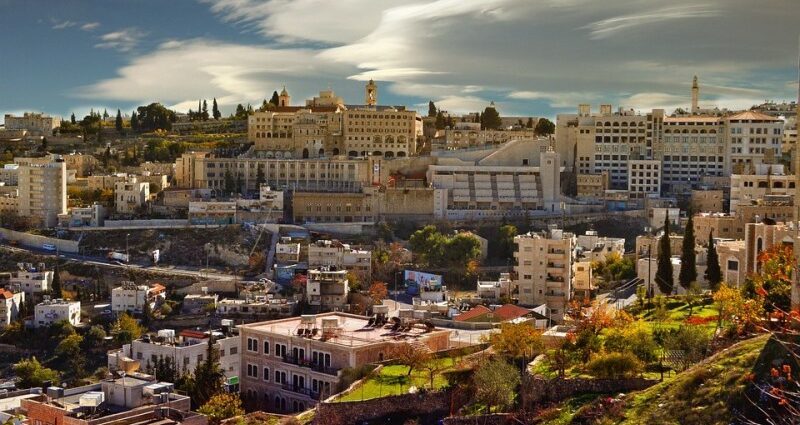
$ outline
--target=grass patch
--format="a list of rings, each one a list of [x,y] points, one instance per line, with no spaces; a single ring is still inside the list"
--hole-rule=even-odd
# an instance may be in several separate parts
[[[431,360],[436,366],[437,371],[434,376],[432,389],[429,371],[423,368],[414,369],[409,376],[409,367],[404,365],[392,365],[384,366],[378,373],[366,379],[349,393],[337,398],[335,401],[357,401],[395,395],[405,394],[413,386],[419,389],[438,390],[445,387],[448,383],[443,372],[454,368],[456,359],[449,357]]]
[[[764,335],[737,344],[728,349],[717,354],[705,362],[677,375],[672,379],[640,392],[629,398],[624,421],[620,424],[665,424],[700,425],[729,424],[732,419],[729,407],[738,402],[747,384],[746,376],[754,367],[769,337]]]

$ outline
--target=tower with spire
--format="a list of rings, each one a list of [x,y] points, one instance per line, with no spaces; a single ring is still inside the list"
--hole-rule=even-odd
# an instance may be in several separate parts
[[[279,95],[279,104],[278,106],[282,107],[286,107],[290,106],[290,100],[291,98],[284,85],[283,89]]]
[[[696,74],[693,79],[692,89],[691,96],[691,114],[699,114],[699,90],[698,79]]]
[[[377,103],[377,86],[374,81],[370,79],[365,88],[365,104],[369,106],[375,106]]]

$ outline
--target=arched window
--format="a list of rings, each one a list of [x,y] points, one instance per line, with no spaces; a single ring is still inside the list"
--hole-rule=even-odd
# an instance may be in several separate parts
[[[305,159],[309,158],[309,150],[306,148],[304,148],[302,152],[302,158]]]

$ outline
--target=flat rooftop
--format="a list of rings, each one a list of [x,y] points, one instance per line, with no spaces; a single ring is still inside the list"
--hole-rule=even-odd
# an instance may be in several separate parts
[[[239,325],[237,328],[291,337],[309,339],[344,347],[362,347],[377,343],[410,341],[441,332],[450,332],[449,330],[439,329],[427,333],[424,327],[416,326],[406,332],[392,331],[392,321],[387,325],[379,327],[368,327],[370,317],[338,312],[332,312],[315,315],[315,321],[313,325],[304,323],[302,317],[295,317],[271,321]],[[322,319],[338,318],[338,329],[335,336],[327,339],[322,339]],[[299,336],[297,331],[308,327],[320,329],[315,336]]]

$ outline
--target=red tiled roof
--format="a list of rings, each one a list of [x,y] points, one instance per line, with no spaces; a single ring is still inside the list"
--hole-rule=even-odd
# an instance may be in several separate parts
[[[154,292],[161,292],[165,291],[166,288],[162,284],[156,283],[152,285],[151,284],[150,289]]]
[[[186,329],[188,330],[182,330],[179,334],[180,336],[189,338],[204,339],[208,337],[205,332],[201,331],[191,330]]]
[[[466,321],[480,316],[487,313],[491,313],[490,309],[482,305],[479,305],[465,312],[460,314],[453,319],[456,321]]]
[[[511,304],[506,304],[493,311],[502,321],[507,321],[522,317],[526,315],[531,313],[531,310]]]
[[[7,299],[9,299],[13,298],[14,294],[6,289],[0,288],[0,298]]]

